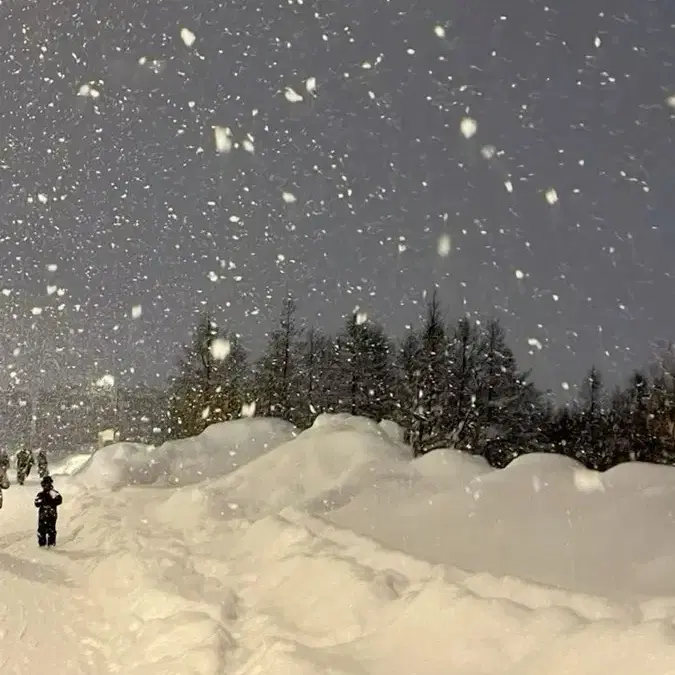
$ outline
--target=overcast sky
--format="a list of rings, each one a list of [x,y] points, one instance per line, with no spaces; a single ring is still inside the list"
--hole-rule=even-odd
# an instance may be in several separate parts
[[[332,331],[356,305],[400,335],[418,317],[426,292],[437,285],[450,319],[467,312],[500,317],[523,367],[533,367],[536,382],[561,394],[563,381],[575,386],[593,361],[615,380],[648,360],[653,340],[674,338],[673,113],[666,100],[674,91],[675,4],[666,0],[502,1],[397,0],[188,2],[147,0],[112,3],[7,0],[0,5],[0,285],[12,293],[4,296],[4,366],[17,362],[12,347],[28,335],[23,363],[53,371],[71,364],[101,375],[117,355],[149,381],[165,374],[205,302],[255,350],[277,317],[286,286],[299,297],[300,314]],[[230,127],[234,148],[218,154],[213,126]],[[464,116],[476,120],[477,133],[467,140],[459,130]],[[450,255],[438,255],[438,239],[450,235]],[[551,205],[545,195],[553,188],[559,200]],[[52,307],[34,317],[32,307]],[[253,154],[241,145],[250,136]]]

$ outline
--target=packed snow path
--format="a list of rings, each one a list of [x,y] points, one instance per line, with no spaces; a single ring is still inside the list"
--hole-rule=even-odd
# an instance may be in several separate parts
[[[37,675],[46,671],[67,674],[108,673],[104,643],[106,636],[99,611],[88,595],[86,571],[70,536],[63,537],[58,550],[38,550],[35,534],[36,513],[31,502],[39,488],[35,481],[30,480],[22,487],[13,485],[0,515],[0,576],[2,591],[0,606],[0,672],[10,674]]]

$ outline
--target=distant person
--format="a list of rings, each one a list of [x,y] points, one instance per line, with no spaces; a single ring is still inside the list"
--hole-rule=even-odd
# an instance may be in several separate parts
[[[17,454],[17,482],[19,485],[23,485],[31,470],[34,462],[33,453],[28,449],[24,447],[21,447]]]
[[[45,476],[49,475],[48,460],[46,451],[44,449],[40,449],[37,454],[37,468],[38,474],[40,478],[44,478]]]
[[[8,469],[9,469],[10,465],[10,458],[8,453],[6,449],[2,448],[0,451],[0,470],[4,470],[5,474]]]
[[[52,476],[46,476],[42,478],[41,485],[42,489],[37,495],[34,502],[36,508],[38,508],[38,527],[37,531],[38,543],[40,547],[50,547],[55,546],[56,540],[56,526],[58,514],[57,509],[62,503],[62,496],[54,487]]]
[[[3,448],[0,452],[0,508],[2,508],[4,499],[3,498],[3,492],[10,487],[10,482],[7,473],[10,463],[9,455]]]

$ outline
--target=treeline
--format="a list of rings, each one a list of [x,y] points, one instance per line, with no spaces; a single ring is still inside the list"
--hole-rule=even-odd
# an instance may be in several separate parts
[[[578,400],[557,408],[529,379],[529,373],[520,369],[498,320],[474,321],[464,317],[450,323],[445,320],[436,294],[431,297],[422,323],[398,341],[390,338],[379,324],[358,313],[348,317],[336,336],[300,324],[294,300],[287,298],[262,356],[253,360],[237,334],[218,326],[211,316],[201,316],[190,344],[183,349],[176,373],[164,388],[116,386],[105,392],[96,387],[65,387],[49,392],[12,392],[0,398],[0,418],[5,449],[20,443],[58,454],[97,444],[99,431],[114,427],[122,440],[156,444],[166,440],[196,435],[213,423],[253,415],[279,417],[307,429],[320,413],[346,413],[399,422],[416,455],[449,446],[485,456],[494,466],[504,466],[521,453],[554,452],[576,458],[588,467],[603,470],[627,460],[675,464],[675,349],[663,348],[660,361],[646,372],[634,372],[625,386],[606,391],[599,370],[591,368],[580,387]]]
[[[295,301],[286,298],[276,329],[270,333],[266,350],[253,362],[237,335],[218,326],[210,316],[201,317],[191,345],[184,349],[177,375],[170,384],[166,419],[162,424],[168,439],[197,435],[210,424],[250,415],[279,417],[307,429],[319,414],[343,412],[399,422],[417,455],[448,446],[485,456],[493,466],[504,466],[518,455],[530,452],[554,452],[574,457],[590,468],[604,470],[618,463],[634,460],[663,463],[675,461],[675,388],[668,362],[648,374],[636,371],[626,386],[607,393],[597,368],[591,368],[580,389],[579,400],[558,408],[529,381],[529,373],[520,370],[498,319],[481,323],[464,317],[448,325],[435,293],[429,302],[423,323],[399,341],[391,340],[380,325],[359,314],[350,315],[338,335],[325,335],[319,329],[299,326]]]

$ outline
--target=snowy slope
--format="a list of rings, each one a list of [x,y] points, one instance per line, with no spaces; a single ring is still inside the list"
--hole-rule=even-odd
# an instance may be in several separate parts
[[[563,458],[531,455],[502,471],[493,471],[480,460],[447,450],[413,461],[395,432],[358,418],[325,418],[290,442],[283,433],[260,454],[261,420],[244,421],[215,431],[226,455],[238,444],[241,461],[217,464],[218,477],[168,489],[166,480],[139,487],[136,472],[121,470],[126,450],[114,447],[73,476],[58,477],[57,486],[64,494],[57,551],[37,551],[34,536],[34,483],[9,488],[0,517],[0,577],[4,597],[0,607],[0,672],[31,675],[49,668],[60,673],[190,674],[371,675],[667,675],[675,672],[674,592],[675,546],[671,516],[675,495],[675,470],[634,464],[598,476]],[[175,473],[177,456],[189,456],[193,467],[201,450],[213,464],[216,442],[193,440],[152,453],[156,461]],[[243,439],[246,425],[255,439],[249,452]]]

